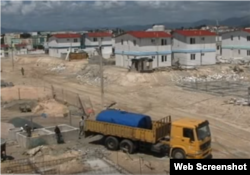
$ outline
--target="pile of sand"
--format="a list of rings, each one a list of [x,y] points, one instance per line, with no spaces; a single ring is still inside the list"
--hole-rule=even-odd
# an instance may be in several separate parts
[[[87,172],[91,170],[91,167],[88,165],[82,163],[81,160],[77,159],[73,159],[73,160],[66,162],[62,164],[57,167],[56,168],[56,172],[59,174],[63,173],[64,174],[74,174],[78,173]]]
[[[65,117],[63,116],[69,112],[67,107],[64,105],[59,103],[53,99],[48,99],[50,100],[46,100],[38,103],[39,104],[35,107],[34,107],[32,111],[36,114],[40,114],[44,113],[49,117]]]

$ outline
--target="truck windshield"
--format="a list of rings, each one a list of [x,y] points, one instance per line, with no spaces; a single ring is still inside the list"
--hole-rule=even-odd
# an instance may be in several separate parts
[[[207,137],[210,137],[211,136],[210,129],[208,124],[202,124],[204,125],[200,125],[197,129],[197,134],[198,140],[203,140]]]

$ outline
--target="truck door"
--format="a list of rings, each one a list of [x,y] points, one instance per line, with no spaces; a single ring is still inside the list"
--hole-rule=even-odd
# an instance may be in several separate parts
[[[187,154],[190,154],[194,153],[196,149],[195,148],[195,138],[194,129],[188,128],[183,128],[183,134],[182,143],[183,147],[185,147],[187,151]]]

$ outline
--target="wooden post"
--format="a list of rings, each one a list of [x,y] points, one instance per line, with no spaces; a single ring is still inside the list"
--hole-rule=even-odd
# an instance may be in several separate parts
[[[71,127],[72,125],[72,120],[71,111],[70,109],[68,114],[69,116],[69,123]]]
[[[139,166],[140,170],[140,174],[142,174],[142,164],[141,166],[142,161],[140,157],[139,158],[139,164],[140,168]]]
[[[21,100],[20,88],[18,88],[18,99]]]
[[[55,97],[55,94],[53,85],[51,85],[52,97],[53,98],[55,99],[56,95]]]
[[[62,96],[63,100],[62,98],[63,102],[65,100],[64,97],[64,89],[62,89],[62,94],[63,98]]]

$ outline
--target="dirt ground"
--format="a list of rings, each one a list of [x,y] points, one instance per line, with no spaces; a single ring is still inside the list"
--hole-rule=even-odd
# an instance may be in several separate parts
[[[250,107],[242,106],[225,105],[224,101],[232,97],[225,97],[215,96],[203,93],[186,91],[176,86],[172,79],[177,76],[189,73],[191,71],[182,71],[158,72],[150,74],[128,73],[126,70],[110,66],[105,69],[104,75],[112,78],[105,85],[105,92],[104,96],[106,105],[115,100],[118,108],[134,112],[144,113],[149,115],[155,120],[162,118],[168,115],[172,116],[173,120],[185,117],[189,117],[205,119],[209,119],[212,135],[212,145],[215,158],[250,158],[250,139],[249,135],[250,129]],[[80,83],[76,78],[77,72],[87,64],[83,61],[77,62],[66,62],[52,58],[24,58],[16,60],[14,72],[12,69],[10,60],[2,60],[2,80],[12,81],[15,85],[38,86],[45,86],[49,87],[51,83],[56,87],[82,95],[89,96],[97,113],[101,108],[100,88],[96,85],[89,83]],[[125,168],[130,169],[135,165],[135,161],[139,161],[140,156],[144,159],[143,173],[155,173],[164,172],[167,168],[168,158],[160,159],[148,155],[133,155],[134,162],[124,154],[120,153],[110,153],[110,157],[114,162],[118,160]],[[224,67],[220,65],[221,66],[207,67],[197,71],[194,73],[202,73],[220,70]],[[56,72],[50,70],[60,64],[64,64],[67,68]],[[25,68],[25,77],[23,78],[20,71],[21,66]],[[155,167],[158,171],[152,169],[149,164]],[[133,168],[137,173],[142,170]],[[39,120],[42,125],[44,121]],[[117,154],[119,155],[119,159],[117,158]]]

